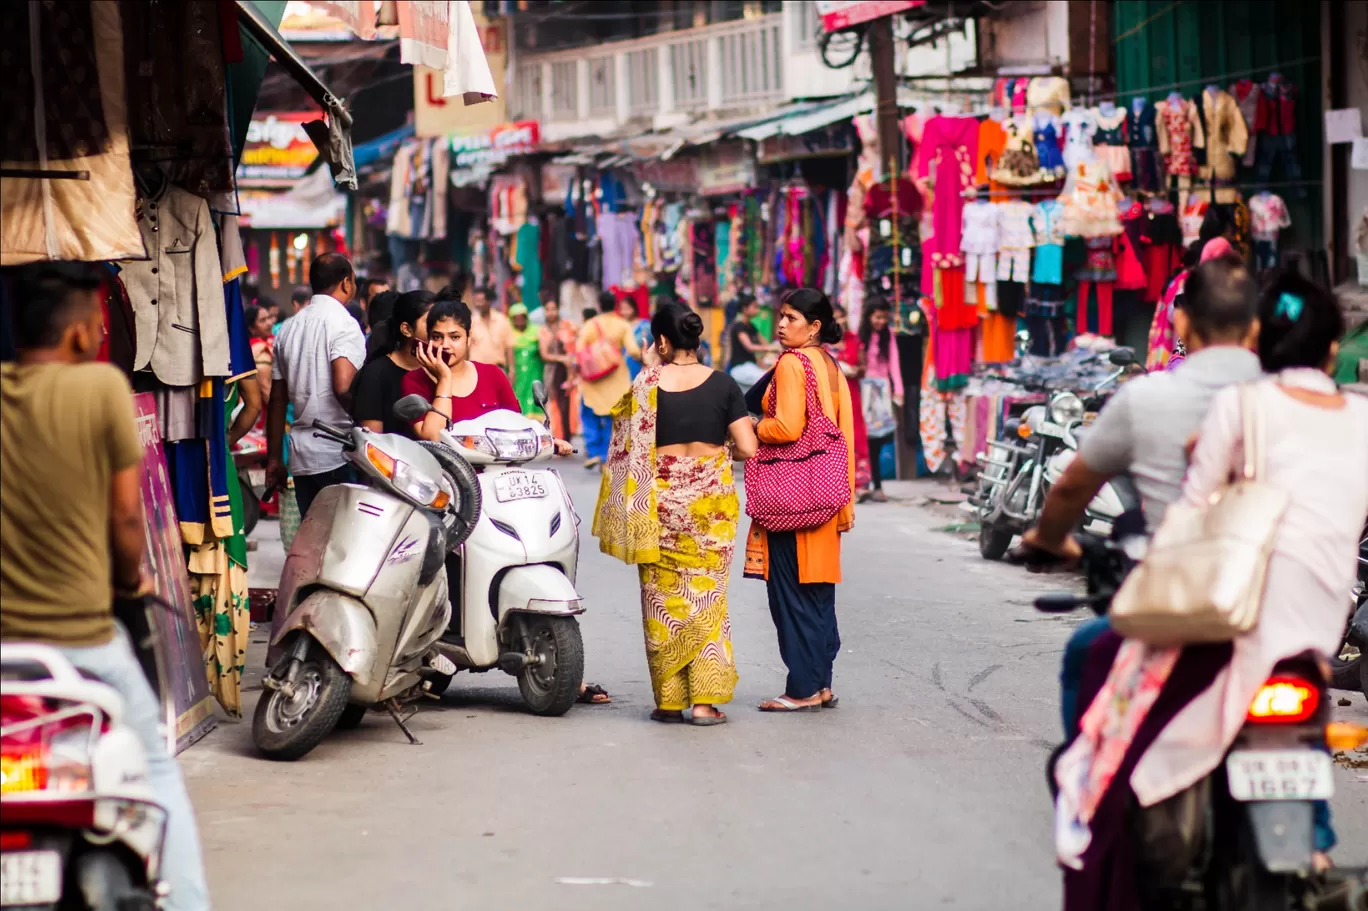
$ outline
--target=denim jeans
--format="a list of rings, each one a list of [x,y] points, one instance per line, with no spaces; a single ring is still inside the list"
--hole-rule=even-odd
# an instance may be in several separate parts
[[[328,486],[355,482],[357,475],[351,465],[344,465],[336,469],[319,474],[294,476],[296,501],[301,519],[306,517],[311,504],[319,493]]]
[[[1254,267],[1256,272],[1277,269],[1279,260],[1278,251],[1278,242],[1274,240],[1264,240],[1256,239],[1253,241]]]
[[[1260,135],[1256,146],[1255,181],[1259,184],[1266,184],[1270,182],[1275,165],[1281,164],[1280,180],[1288,182],[1301,181],[1302,175],[1296,149],[1295,135]],[[1306,187],[1295,187],[1291,193],[1282,195],[1303,199],[1306,195]]]
[[[132,649],[128,636],[121,625],[116,624],[116,634],[108,644],[89,647],[62,647],[58,649],[78,668],[91,673],[118,692],[124,701],[124,721],[142,741],[148,764],[148,781],[157,801],[167,813],[166,834],[162,857],[162,877],[170,889],[165,911],[208,911],[210,904],[199,838],[193,809],[176,760],[167,750],[159,703]]]

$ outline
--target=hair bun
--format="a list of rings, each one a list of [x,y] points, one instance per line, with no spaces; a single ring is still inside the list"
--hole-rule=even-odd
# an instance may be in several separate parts
[[[701,337],[704,331],[704,325],[700,316],[693,312],[689,312],[680,320],[679,325],[680,329],[685,335],[696,338]]]

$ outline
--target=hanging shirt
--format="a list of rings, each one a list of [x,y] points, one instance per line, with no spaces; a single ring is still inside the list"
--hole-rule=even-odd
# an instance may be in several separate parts
[[[1290,215],[1282,198],[1274,193],[1262,192],[1252,197],[1248,203],[1251,221],[1251,235],[1255,240],[1268,241],[1276,241],[1281,230],[1291,225]]]

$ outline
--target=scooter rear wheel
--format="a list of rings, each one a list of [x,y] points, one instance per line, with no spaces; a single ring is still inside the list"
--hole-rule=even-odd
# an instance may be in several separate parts
[[[253,739],[266,759],[293,761],[307,754],[334,729],[347,706],[352,680],[319,644],[311,641],[308,651],[297,672],[293,696],[288,696],[279,689],[266,689],[257,705],[253,722]]]
[[[584,660],[582,639],[577,620],[571,616],[525,616],[521,621],[526,644],[539,661],[519,672],[517,680],[523,700],[532,713],[541,716],[557,716],[565,714],[576,702],[584,675]]]

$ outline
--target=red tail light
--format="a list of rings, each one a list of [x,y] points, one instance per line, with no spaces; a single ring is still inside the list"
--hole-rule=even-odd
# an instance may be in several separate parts
[[[1268,679],[1255,696],[1248,710],[1247,721],[1254,723],[1296,723],[1305,721],[1315,715],[1320,703],[1320,691],[1318,687],[1301,678],[1289,676],[1275,676]]]
[[[70,793],[86,791],[90,783],[89,753],[94,734],[93,730],[98,711],[81,703],[33,696],[12,694],[0,696],[0,725],[5,731],[0,738],[0,793],[7,794],[50,790]],[[100,714],[102,731],[108,729],[107,720]]]
[[[32,844],[32,837],[30,833],[23,831],[6,831],[0,833],[0,851],[10,851],[28,849]]]

